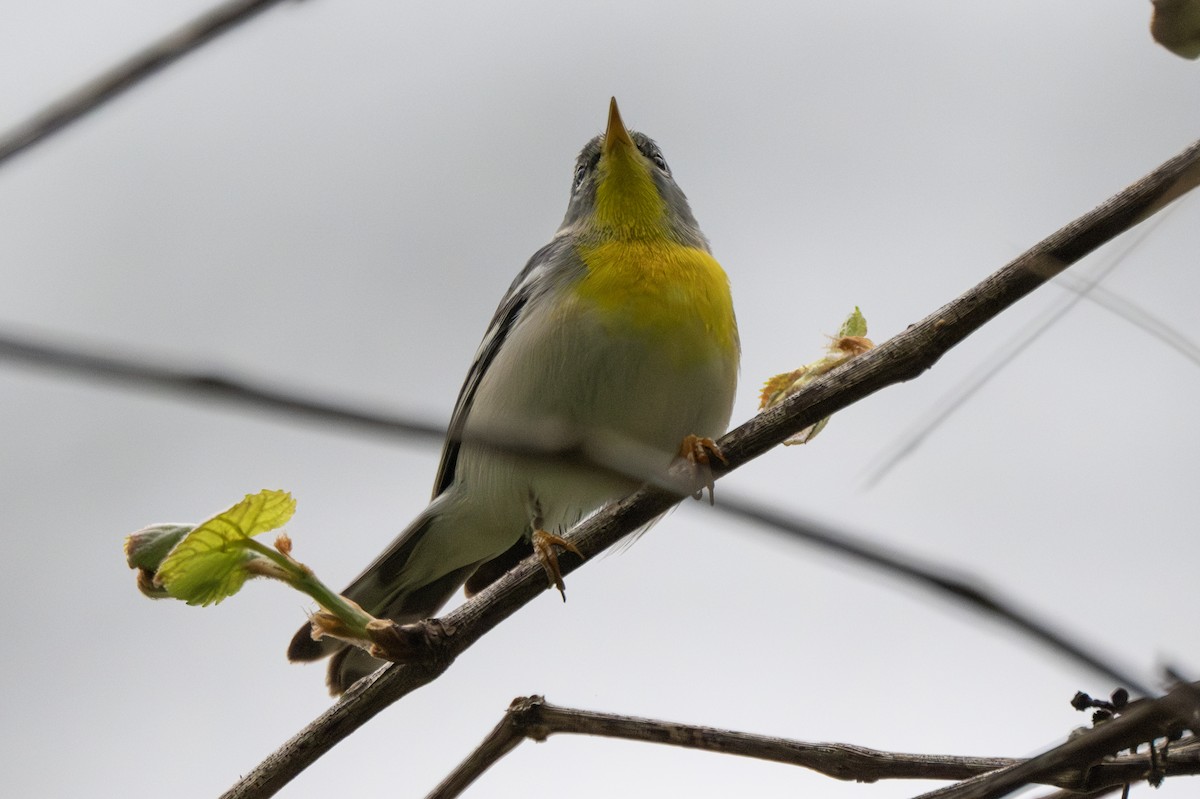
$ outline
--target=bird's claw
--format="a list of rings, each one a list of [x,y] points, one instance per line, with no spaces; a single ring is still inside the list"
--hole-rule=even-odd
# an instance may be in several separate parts
[[[715,483],[711,465],[713,457],[728,466],[728,461],[713,439],[689,434],[682,441],[679,456],[690,465],[694,480],[699,486],[692,495],[694,499],[701,499],[705,488],[709,489],[710,505],[715,503],[714,493]]]
[[[556,545],[578,556],[582,559],[583,555],[576,545],[560,536],[537,528],[533,533],[531,539],[536,556],[546,575],[551,586],[557,588],[565,602],[565,585],[555,549]]]

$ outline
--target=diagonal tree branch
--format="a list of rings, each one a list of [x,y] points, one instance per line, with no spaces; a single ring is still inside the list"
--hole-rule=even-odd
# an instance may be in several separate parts
[[[445,436],[444,428],[243,380],[230,375],[182,369],[156,364],[144,357],[130,354],[115,355],[60,345],[0,332],[0,357],[38,367],[130,386],[136,389],[162,391],[191,399],[208,398],[284,414],[295,419],[343,425],[377,436],[383,434],[406,439],[419,438],[440,442]],[[1123,686],[1148,695],[1139,679],[1115,665],[1112,661],[1031,614],[1018,609],[1014,602],[984,587],[978,578],[887,550],[863,538],[724,493],[719,510],[915,582],[973,608],[995,616]],[[539,431],[504,431],[493,438],[474,437],[478,444],[565,460],[574,457],[638,480],[654,479],[634,468],[639,457],[629,446],[596,446],[597,441],[571,443]]]
[[[221,34],[276,4],[280,0],[230,0],[194,19],[61,98],[0,135],[0,165],[17,154],[45,139],[148,77]]]
[[[713,470],[721,474],[762,454],[790,435],[885,387],[917,377],[970,334],[1042,284],[1101,245],[1140,222],[1200,183],[1200,145],[1199,141],[1138,182],[1048,238],[958,298],[875,349],[807,385],[780,406],[756,416],[723,438],[720,443],[729,463]],[[272,796],[304,768],[390,704],[429,681],[448,668],[456,656],[547,587],[540,566],[529,558],[480,594],[439,621],[424,625],[424,657],[408,664],[390,665],[360,682],[340,701],[276,751],[223,795],[228,799]],[[578,527],[570,538],[589,559],[680,501],[681,494],[649,486],[596,514]],[[577,568],[578,560],[565,559],[564,574]]]
[[[874,487],[905,459],[911,455],[937,430],[992,380],[1002,370],[1030,347],[1042,340],[1051,328],[1067,317],[1071,310],[1086,298],[1100,302],[1101,282],[1125,261],[1129,255],[1143,243],[1168,214],[1180,206],[1174,206],[1143,227],[1122,251],[1086,280],[1067,272],[1058,275],[1056,281],[1070,285],[1073,277],[1077,288],[1043,311],[1036,322],[1022,329],[994,353],[991,361],[981,364],[927,412],[925,416],[900,434],[877,459],[877,463],[870,470],[865,482],[867,488]],[[1169,338],[1164,340],[1172,347],[1176,343]],[[1133,324],[1141,324],[1143,320],[1137,319]]]
[[[998,799],[1023,786],[1051,781],[1050,777],[1068,764],[1085,769],[1120,751],[1136,749],[1142,743],[1168,738],[1171,731],[1182,728],[1194,730],[1200,726],[1200,703],[1195,685],[1184,684],[1177,686],[1161,698],[1141,700],[1132,704],[1121,716],[1098,725],[1060,745],[1018,764],[922,795],[916,799]],[[1156,773],[1152,767],[1141,778],[1160,778],[1168,773],[1173,761],[1169,757],[1164,765],[1160,757]],[[1084,790],[1104,790],[1114,784],[1092,779],[1087,772],[1083,786]],[[1184,747],[1180,761],[1186,761],[1194,752],[1194,735],[1188,745]]]

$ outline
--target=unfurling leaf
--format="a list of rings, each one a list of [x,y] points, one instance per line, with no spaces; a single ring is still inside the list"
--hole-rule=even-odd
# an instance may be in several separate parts
[[[867,323],[860,309],[856,306],[853,312],[847,317],[839,331],[838,338],[851,337],[865,337],[867,334]]]
[[[137,584],[142,593],[151,598],[166,598],[170,596],[164,588],[153,581],[158,569],[173,548],[190,532],[194,529],[194,525],[165,523],[147,526],[126,537],[124,546],[127,562],[130,568],[138,570]]]
[[[825,356],[798,369],[769,378],[765,383],[760,396],[760,411],[775,407],[812,381],[854,357],[872,349],[875,345],[867,337],[867,321],[857,306],[843,323],[837,336],[831,339]],[[784,445],[804,444],[813,439],[828,423],[830,417],[826,417],[785,440]]]
[[[295,509],[295,501],[288,492],[265,490],[245,497],[243,501],[197,526],[178,543],[158,568],[154,576],[154,583],[162,587],[169,595],[193,605],[208,605],[218,602],[237,592],[248,578],[258,575],[280,576],[278,564],[263,556],[251,538],[260,534],[279,528],[291,518]]]
[[[162,562],[183,537],[194,529],[194,525],[186,524],[165,523],[150,525],[127,536],[124,547],[129,567],[145,569],[152,572],[157,571]]]
[[[315,600],[323,608],[313,619],[321,633],[338,637],[387,658],[410,651],[398,649],[394,623],[375,619],[355,603],[331,591],[313,574],[312,570],[292,557],[292,540],[281,530],[271,548],[253,537],[281,527],[291,519],[297,502],[285,491],[264,490],[247,496],[239,503],[199,525],[152,525],[126,537],[125,548],[128,565],[137,570],[138,589],[151,598],[174,597],[195,606],[215,604],[237,592],[247,580],[258,575],[278,579]]]

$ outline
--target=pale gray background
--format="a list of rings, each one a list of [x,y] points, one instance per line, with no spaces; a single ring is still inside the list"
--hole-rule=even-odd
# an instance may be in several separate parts
[[[752,414],[761,380],[812,359],[850,307],[861,305],[878,340],[900,330],[1200,137],[1199,65],[1170,55],[1148,39],[1148,2],[570,3],[425,3],[315,0],[276,8],[0,170],[0,321],[6,329],[117,347],[444,422],[490,313],[514,274],[561,220],[576,150],[603,126],[609,95],[617,94],[629,124],[658,138],[733,284],[745,351],[735,422]],[[264,486],[290,489],[299,499],[295,552],[336,585],[355,574],[425,502],[439,452],[221,406],[140,393],[0,363],[0,498],[4,531],[0,589],[7,639],[0,653],[3,793],[12,796],[214,796],[327,706],[320,668],[286,665],[282,650],[308,603],[267,583],[207,611],[142,599],[121,556],[122,535],[152,521],[197,520]],[[513,696],[537,691],[562,704],[902,751],[1022,756],[1086,722],[1066,704],[1077,688],[1103,695],[1112,685],[971,613],[688,503],[630,549],[571,576],[567,605],[548,593],[471,650],[443,678],[377,718],[284,790],[288,797],[422,796],[491,728]],[[1149,676],[1164,661],[1200,674],[1200,642],[1194,618],[1200,370],[1111,313],[1085,302],[874,489],[863,488],[868,465],[916,418],[1065,292],[1050,286],[974,337],[918,381],[886,391],[841,414],[811,447],[772,452],[719,485],[969,571]],[[476,786],[476,796],[899,797],[931,785],[847,785],[778,765],[602,740],[561,739],[519,749]],[[210,4],[162,0],[0,2],[0,124],[8,125]],[[1190,197],[1105,284],[1196,338],[1200,204]],[[1194,796],[1198,784],[1181,779],[1154,796]],[[1081,266],[1094,272],[1124,242]]]

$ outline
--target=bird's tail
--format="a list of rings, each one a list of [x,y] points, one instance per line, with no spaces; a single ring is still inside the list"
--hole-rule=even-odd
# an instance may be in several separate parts
[[[468,564],[414,585],[405,579],[405,570],[417,545],[434,527],[439,517],[436,500],[396,538],[388,548],[353,581],[342,594],[376,617],[391,619],[400,624],[412,623],[433,616],[476,569],[477,563]],[[327,684],[332,695],[340,695],[359,679],[377,670],[384,662],[369,655],[363,650],[330,637],[314,640],[312,626],[307,622],[296,632],[286,653],[290,661],[313,661],[332,656],[327,675]]]

